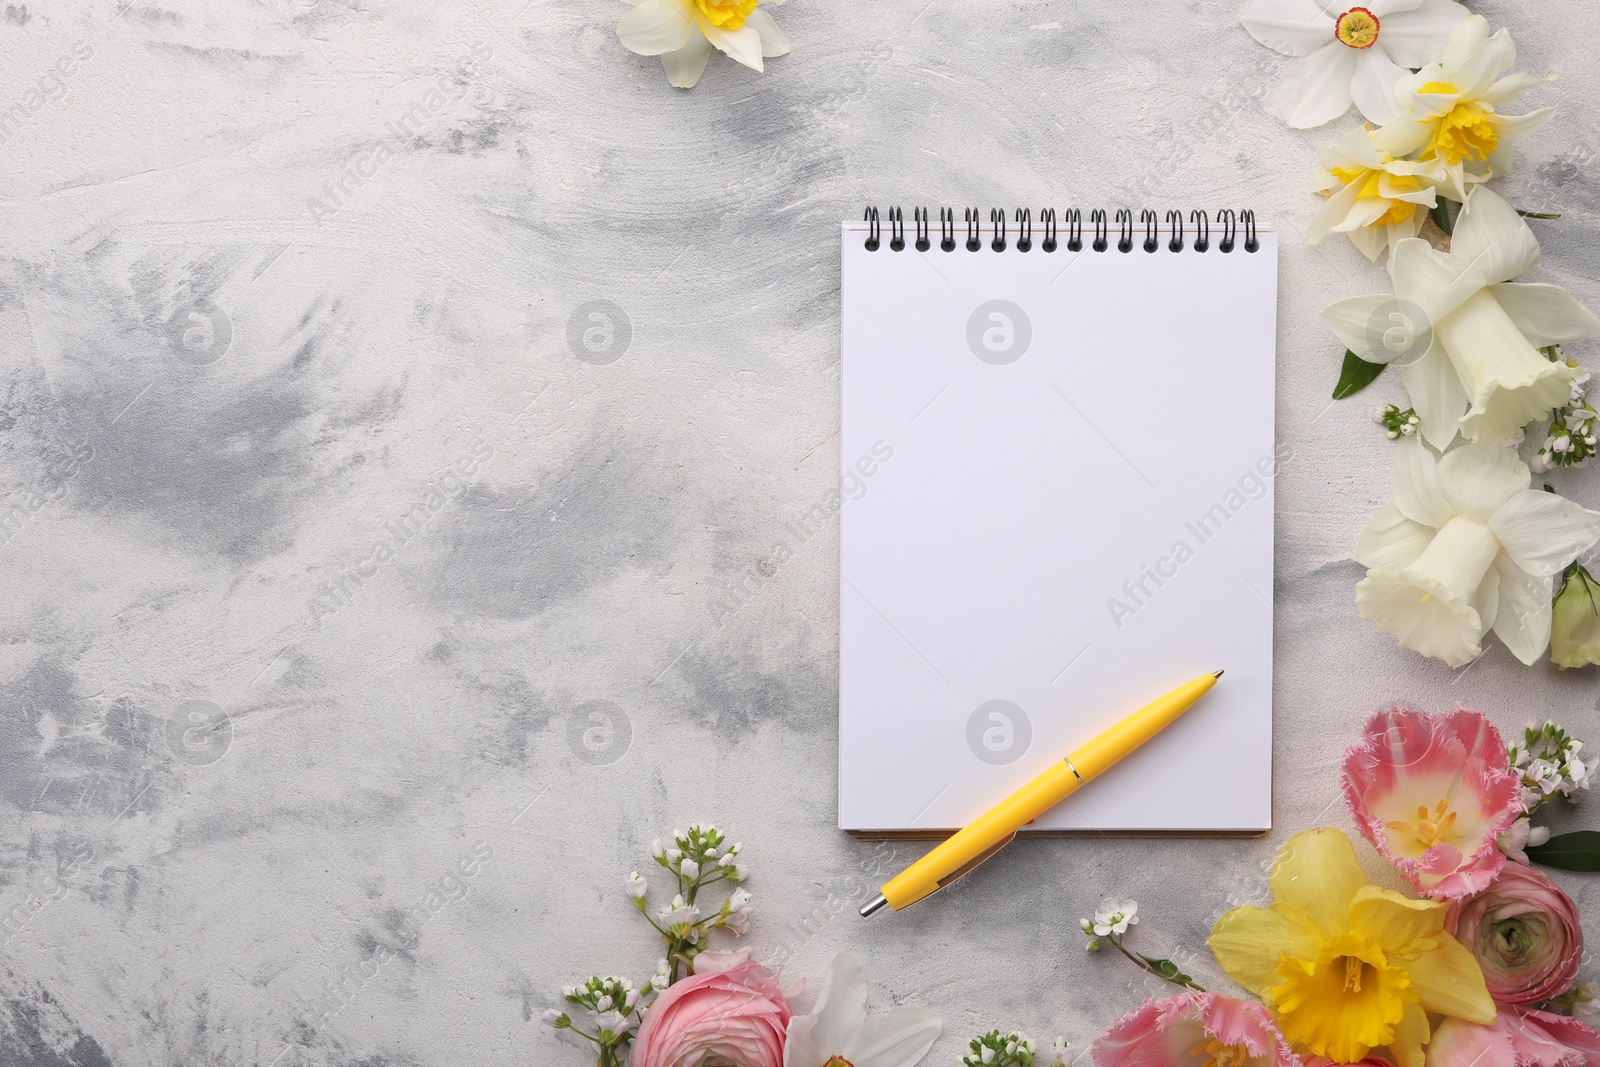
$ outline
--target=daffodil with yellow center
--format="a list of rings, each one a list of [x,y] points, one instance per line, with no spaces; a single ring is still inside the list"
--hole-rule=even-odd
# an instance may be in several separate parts
[[[1335,25],[1335,35],[1339,42],[1353,49],[1364,49],[1372,47],[1378,40],[1380,25],[1378,18],[1368,9],[1363,7],[1354,7],[1338,16]]]
[[[1440,902],[1412,899],[1368,883],[1349,840],[1338,830],[1322,829],[1295,834],[1280,850],[1269,879],[1275,901],[1268,908],[1240,907],[1227,912],[1214,927],[1208,943],[1225,972],[1270,1005],[1286,1037],[1297,1046],[1340,1063],[1358,1062],[1374,1048],[1386,1046],[1399,1067],[1423,1067],[1423,1048],[1430,1036],[1428,1012],[1488,1024],[1497,1016],[1480,969],[1470,952],[1444,930],[1446,906]]]
[[[1330,233],[1345,233],[1371,261],[1402,240],[1417,236],[1428,211],[1437,204],[1436,186],[1444,178],[1443,168],[1438,162],[1400,160],[1373,147],[1370,130],[1362,128],[1351,131],[1335,147],[1319,150],[1320,169],[1315,189],[1328,198],[1307,226],[1306,242],[1317,245]]]
[[[1440,161],[1450,179],[1451,199],[1464,200],[1467,182],[1507,173],[1512,165],[1511,142],[1534,131],[1552,116],[1553,107],[1518,116],[1501,115],[1498,108],[1521,99],[1529,89],[1551,79],[1506,73],[1515,62],[1515,48],[1507,30],[1490,35],[1485,18],[1472,14],[1454,28],[1439,60],[1398,81],[1394,88],[1396,99],[1410,112],[1386,124],[1372,135],[1377,148],[1395,156]]]
[[[633,7],[619,22],[617,32],[623,44],[636,54],[659,56],[669,81],[677,88],[691,88],[700,78],[713,47],[753,70],[763,71],[763,59],[787,54],[790,45],[768,12],[758,8],[758,0],[625,0]],[[775,6],[783,0],[766,0],[766,6]]]

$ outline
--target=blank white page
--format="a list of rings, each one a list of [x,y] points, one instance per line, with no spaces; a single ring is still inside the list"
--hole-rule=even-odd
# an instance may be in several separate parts
[[[1038,231],[1028,252],[967,249],[961,229],[955,251],[903,249],[867,251],[864,223],[846,223],[843,234],[840,754],[839,825],[864,833],[942,832],[960,827],[1100,730],[1180,684],[1219,667],[1226,676],[1179,721],[1036,823],[1035,830],[1262,831],[1270,828],[1276,234],[1263,228],[1258,251],[1221,253],[1215,226],[1208,252],[1180,251],[1143,252],[1141,227],[1131,252],[1108,251],[1041,251]]]

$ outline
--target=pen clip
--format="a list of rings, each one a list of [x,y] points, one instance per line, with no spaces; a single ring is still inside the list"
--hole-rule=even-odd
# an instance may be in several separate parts
[[[938,880],[936,892],[970,872],[993,856],[1014,839],[1019,831],[1013,831],[1010,835],[1000,840],[945,877]]]

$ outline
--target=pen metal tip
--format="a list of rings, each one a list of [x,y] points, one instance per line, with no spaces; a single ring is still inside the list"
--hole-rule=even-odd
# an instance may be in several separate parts
[[[1225,670],[1219,669],[1211,673],[1213,673],[1214,678],[1219,679],[1223,676]]]
[[[885,896],[879,895],[877,898],[860,908],[858,913],[864,918],[869,917],[889,904]]]

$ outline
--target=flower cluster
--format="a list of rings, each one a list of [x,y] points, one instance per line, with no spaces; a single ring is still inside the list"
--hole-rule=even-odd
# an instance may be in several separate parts
[[[1033,1067],[1036,1047],[1032,1040],[1016,1032],[1003,1034],[998,1030],[991,1030],[986,1034],[973,1038],[969,1043],[970,1055],[964,1056],[962,1062],[965,1067]]]
[[[1507,858],[1495,841],[1528,807],[1581,787],[1592,768],[1577,755],[1581,745],[1556,726],[1530,727],[1524,744],[1508,749],[1486,717],[1466,707],[1437,716],[1397,707],[1372,716],[1343,763],[1343,793],[1361,833],[1421,895],[1414,898],[1369,882],[1351,840],[1335,828],[1296,833],[1281,847],[1269,875],[1272,905],[1234,907],[1216,922],[1207,941],[1220,968],[1258,1000],[1205,992],[1185,976],[1160,975],[1184,991],[1147,1001],[1108,1029],[1093,1045],[1096,1067],[1174,1067],[1200,1064],[1233,1067],[1325,1067],[1337,1063],[1387,1067],[1573,1067],[1600,1062],[1600,1035],[1589,1025],[1600,1013],[1596,987],[1575,981],[1583,955],[1583,933],[1575,903],[1552,880],[1526,862]],[[1121,942],[1135,908],[1109,897],[1084,933]]]
[[[1385,427],[1387,436],[1392,440],[1404,436],[1411,436],[1415,434],[1420,423],[1420,419],[1413,408],[1401,410],[1396,404],[1374,406],[1372,417],[1374,422]]]
[[[646,880],[636,872],[630,873],[626,888],[636,907],[666,940],[669,975],[674,982],[702,949],[702,936],[710,929],[726,929],[740,935],[748,933],[752,895],[738,887],[714,909],[704,909],[698,898],[701,889],[720,882],[742,882],[746,877],[745,868],[737,861],[742,845],[728,842],[713,825],[702,826],[692,825],[687,832],[674,830],[670,847],[659,840],[652,842],[652,853],[657,863],[675,876],[677,884],[673,897],[651,918],[648,911]]]
[[[739,883],[748,875],[738,858],[743,850],[710,825],[695,824],[685,831],[674,831],[671,845],[653,842],[653,857],[677,879],[673,899],[652,918],[647,907],[647,881],[635,871],[625,881],[627,896],[665,940],[668,956],[657,962],[655,973],[639,988],[626,978],[593,978],[560,991],[570,1010],[550,1009],[542,1014],[545,1025],[575,1034],[594,1046],[597,1067],[682,1067],[705,1064],[748,1067],[912,1067],[923,1059],[942,1031],[942,1021],[923,1008],[901,1005],[878,1017],[867,1016],[865,985],[858,963],[848,953],[838,953],[813,1013],[796,1017],[789,1003],[804,983],[783,987],[776,971],[752,960],[749,948],[731,952],[709,950],[707,934],[718,928],[742,935],[749,929],[749,893],[738,887],[715,908],[702,910],[700,891],[718,882]]]
[[[632,1037],[650,997],[666,985],[665,975],[657,975],[638,989],[628,978],[606,977],[590,977],[583,985],[563,987],[562,998],[581,1013],[579,1022],[575,1022],[569,1013],[552,1008],[543,1013],[543,1023],[559,1030],[569,1030],[593,1043],[599,1054],[598,1063],[604,1067],[620,1062],[621,1050]]]
[[[1575,791],[1589,789],[1592,776],[1600,763],[1600,757],[1582,757],[1583,741],[1569,735],[1563,727],[1547,720],[1541,725],[1532,722],[1525,728],[1523,742],[1508,748],[1509,765],[1518,777],[1523,805],[1529,813],[1555,797],[1571,800]]]
[[[1575,363],[1568,361],[1566,365],[1577,371],[1571,382],[1569,403],[1553,411],[1544,442],[1529,465],[1536,471],[1542,472],[1551,468],[1575,466],[1594,456],[1597,450],[1597,431],[1600,427],[1600,413],[1586,397],[1586,386],[1590,376],[1587,371],[1578,371]],[[1554,347],[1546,352],[1555,361]]]
[[[1240,19],[1257,41],[1296,58],[1278,99],[1288,123],[1305,129],[1338,118],[1354,104],[1369,121],[1320,153],[1315,189],[1327,198],[1306,227],[1310,244],[1342,232],[1374,263],[1387,251],[1392,292],[1340,300],[1324,309],[1322,318],[1347,349],[1337,397],[1353,395],[1391,364],[1397,367],[1412,406],[1379,405],[1372,415],[1392,439],[1427,441],[1396,461],[1397,500],[1369,523],[1353,556],[1370,569],[1355,593],[1361,613],[1405,648],[1461,666],[1482,653],[1481,637],[1492,631],[1529,665],[1551,647],[1551,579],[1600,538],[1600,513],[1549,502],[1534,510],[1510,500],[1531,471],[1575,465],[1595,455],[1600,414],[1584,397],[1585,371],[1553,354],[1559,344],[1600,334],[1600,320],[1558,286],[1512,281],[1537,264],[1540,246],[1525,218],[1485,184],[1511,171],[1514,143],[1549,121],[1553,107],[1512,116],[1502,110],[1550,79],[1513,71],[1517,56],[1510,34],[1450,0],[1325,7],[1310,0],[1249,0]],[[1443,498],[1424,503],[1397,484],[1437,464]],[[1509,445],[1514,462],[1493,458],[1436,461],[1460,438],[1481,449]],[[1515,458],[1532,424],[1549,424],[1529,465]],[[1463,501],[1462,491],[1484,490],[1482,508]],[[1453,462],[1456,493],[1444,486],[1443,466]],[[1519,527],[1494,531],[1492,519]]]

